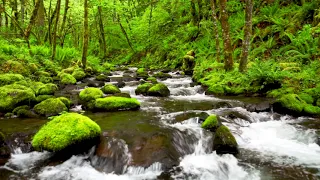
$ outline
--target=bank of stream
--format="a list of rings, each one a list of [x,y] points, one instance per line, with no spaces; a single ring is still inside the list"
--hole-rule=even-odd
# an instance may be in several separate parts
[[[171,95],[167,98],[136,96],[134,91],[139,83],[134,79],[126,78],[126,85],[120,90],[128,93],[141,102],[141,109],[137,111],[128,111],[97,113],[83,112],[89,117],[98,123],[103,131],[102,140],[98,147],[93,147],[87,154],[74,156],[64,161],[51,162],[52,153],[46,152],[29,152],[28,142],[20,140],[36,132],[48,120],[44,119],[0,119],[0,128],[11,137],[10,147],[12,152],[11,157],[0,168],[0,179],[39,179],[44,180],[63,179],[182,179],[246,180],[251,179],[272,180],[299,179],[320,179],[320,148],[319,144],[320,120],[307,117],[295,117],[273,113],[272,108],[268,106],[268,99],[262,98],[226,97],[220,98],[206,95],[201,87],[193,83],[191,77],[185,76],[172,72],[172,78],[160,81],[169,87]],[[219,115],[225,125],[230,128],[239,145],[240,152],[237,157],[228,154],[218,155],[212,151],[212,134],[201,128],[201,117],[206,113]],[[109,77],[113,83],[123,79],[123,72],[118,71]],[[75,98],[81,89],[81,83],[68,92],[71,98]],[[81,111],[80,105],[74,107],[72,111]],[[253,111],[259,106],[266,106],[260,110]]]

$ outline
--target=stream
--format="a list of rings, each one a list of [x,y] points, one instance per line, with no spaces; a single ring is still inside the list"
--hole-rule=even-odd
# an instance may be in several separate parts
[[[177,179],[228,180],[289,180],[294,179],[315,180],[320,178],[320,148],[319,144],[320,120],[308,117],[295,117],[269,112],[251,112],[247,110],[248,105],[263,103],[269,100],[264,98],[222,97],[207,96],[201,87],[193,83],[191,77],[185,76],[172,72],[173,78],[160,81],[167,85],[171,93],[170,97],[166,98],[137,96],[134,91],[140,82],[126,77],[125,87],[121,88],[121,92],[126,92],[141,102],[141,109],[137,111],[128,111],[95,113],[85,112],[84,114],[99,124],[103,132],[103,141],[84,155],[76,155],[64,161],[51,161],[52,153],[48,152],[28,152],[28,144],[21,141],[21,136],[34,133],[48,120],[44,119],[0,119],[0,128],[4,133],[12,135],[12,142],[10,146],[12,153],[11,158],[0,167],[0,179],[6,179],[75,180],[130,179]],[[201,118],[204,113],[220,115],[224,125],[230,128],[239,145],[240,152],[237,157],[228,154],[218,155],[212,149],[212,133],[206,131],[201,128]],[[115,83],[124,76],[124,72],[116,71],[111,77],[111,82]],[[79,93],[82,87],[79,85],[70,92],[70,97]],[[77,105],[71,111],[81,111],[81,106]]]

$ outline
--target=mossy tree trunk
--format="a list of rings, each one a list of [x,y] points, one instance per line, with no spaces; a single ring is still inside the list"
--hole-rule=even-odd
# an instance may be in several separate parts
[[[224,50],[225,58],[224,56],[225,70],[228,71],[229,71],[233,69],[233,65],[232,50],[230,35],[230,31],[228,19],[228,13],[226,8],[227,4],[227,0],[220,0],[220,4],[221,22],[224,45]]]
[[[193,25],[196,25],[198,20],[196,10],[196,5],[195,0],[191,0],[191,9],[190,9],[192,17],[192,21]]]
[[[101,41],[101,46],[102,46],[101,48],[103,52],[103,61],[105,61],[107,57],[106,41],[105,39],[104,26],[102,18],[102,9],[101,5],[99,6],[98,7],[98,14],[99,26]]]
[[[37,0],[31,16],[30,19],[29,23],[25,31],[24,32],[24,37],[28,45],[29,51],[30,56],[32,54],[30,45],[29,40],[29,39],[31,32],[32,28],[35,23],[38,13],[41,2],[41,0]],[[19,26],[18,23],[17,25]],[[18,28],[21,29],[23,28]]]
[[[246,0],[245,16],[244,39],[242,47],[242,55],[241,55],[239,71],[242,72],[246,71],[247,67],[247,63],[249,54],[251,37],[252,33],[252,18],[253,4],[253,0]]]
[[[60,35],[60,45],[62,48],[64,44],[65,30],[65,26],[67,18],[67,14],[70,7],[69,6],[69,0],[65,0],[65,5],[63,18],[62,23],[60,30],[59,37]]]
[[[82,65],[84,70],[86,68],[87,56],[88,47],[89,39],[89,35],[88,18],[88,0],[84,0],[84,26],[83,41],[82,58]]]
[[[56,9],[56,17],[54,26],[53,31],[53,35],[52,50],[52,54],[51,59],[52,61],[55,60],[56,51],[57,39],[57,33],[59,21],[60,13],[61,0],[57,0]]]
[[[218,27],[218,20],[216,10],[215,0],[211,0],[212,17],[213,21],[213,32],[215,37],[216,45],[216,60],[219,64],[220,62],[220,55],[221,57],[220,53],[221,49],[220,51],[220,43]]]
[[[4,20],[6,21],[4,23],[7,29],[8,26],[8,17],[6,13],[4,13],[4,18],[5,16]],[[6,12],[6,0],[2,0],[3,13],[4,12]]]

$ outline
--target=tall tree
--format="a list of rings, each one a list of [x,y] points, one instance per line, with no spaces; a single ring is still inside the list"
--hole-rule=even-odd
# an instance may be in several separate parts
[[[84,24],[83,41],[82,58],[82,65],[84,70],[86,68],[87,56],[88,46],[89,40],[89,36],[88,19],[88,0],[84,0]]]
[[[103,51],[103,60],[106,60],[107,55],[106,44],[104,29],[103,19],[102,18],[102,7],[100,4],[98,7],[99,25],[99,27],[101,39],[101,47]]]
[[[225,58],[224,56],[225,70],[228,71],[229,71],[233,69],[233,65],[232,50],[230,35],[230,30],[228,20],[228,13],[226,8],[227,4],[227,0],[220,0],[220,6],[221,22],[224,46],[224,50]]]
[[[62,23],[60,30],[59,37],[60,35],[60,46],[63,47],[64,43],[64,38],[65,37],[64,33],[65,35],[64,31],[67,18],[68,9],[70,8],[69,5],[69,0],[65,0],[65,6],[63,18]]]
[[[56,16],[53,32],[53,36],[52,49],[52,53],[51,60],[54,60],[55,58],[56,52],[56,48],[57,42],[56,44],[57,39],[57,35],[58,25],[59,21],[60,13],[61,0],[57,0],[56,9]]]
[[[216,9],[215,0],[211,0],[212,17],[213,21],[213,32],[215,37],[216,45],[216,52],[217,50],[216,58],[218,59],[216,59],[219,64],[220,60],[220,43],[218,27],[218,20],[216,12]]]
[[[242,47],[242,53],[240,61],[239,71],[242,72],[246,71],[247,67],[247,64],[250,47],[250,43],[252,32],[252,18],[253,4],[253,0],[246,0],[245,17],[244,37],[244,41]]]
[[[5,18],[4,17],[5,22],[6,23],[4,23],[7,29],[8,25],[8,16],[6,13],[4,14]],[[3,12],[6,12],[6,0],[2,0],[2,2]]]

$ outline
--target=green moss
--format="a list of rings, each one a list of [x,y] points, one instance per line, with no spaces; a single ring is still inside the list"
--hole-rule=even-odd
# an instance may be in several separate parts
[[[1,132],[0,133],[0,145],[4,142],[6,138],[5,139],[5,135]]]
[[[115,93],[117,94],[113,94],[112,96],[121,97],[131,98],[130,94],[126,93]]]
[[[225,93],[224,88],[222,85],[211,85],[213,86],[209,86],[209,87],[206,92],[207,92],[207,94],[219,95],[223,95]]]
[[[14,116],[14,114],[10,112],[8,113],[7,113],[3,116],[6,118],[13,118]]]
[[[97,76],[96,75],[96,80],[101,81],[109,81],[109,77],[107,75],[101,74]]]
[[[47,99],[55,97],[52,95],[40,95],[36,97],[36,102],[39,103]]]
[[[148,90],[154,85],[150,83],[145,83],[140,85],[139,85],[135,91],[136,95],[141,95],[139,94],[146,95],[147,95]]]
[[[27,105],[24,105],[22,106],[17,107],[11,112],[14,113],[16,116],[20,110],[28,110],[31,108]]]
[[[168,97],[170,95],[170,91],[166,85],[161,83],[159,83],[154,85],[148,90],[147,94],[148,92],[148,95],[153,96]]]
[[[84,89],[84,90],[80,92],[79,96],[81,101],[83,101],[88,102],[96,99],[101,98],[103,97],[103,93],[100,89],[96,88],[88,88]]]
[[[308,94],[304,93],[300,93],[299,96],[299,97],[307,103],[309,104],[313,104],[314,100],[313,97]]]
[[[32,118],[37,116],[32,112],[28,106],[21,106],[16,108],[15,108],[13,112],[13,113],[19,117],[24,118]]]
[[[141,68],[137,69],[137,74],[143,73],[146,72],[145,68]]]
[[[28,66],[31,72],[34,73],[37,71],[38,71],[38,67],[35,63],[31,63],[29,64],[28,65]]]
[[[0,86],[8,85],[18,81],[20,81],[24,80],[24,77],[22,75],[18,74],[0,74]]]
[[[66,106],[60,99],[56,98],[49,98],[51,99],[47,99],[38,104],[34,107],[34,110],[37,114],[45,116],[52,116],[57,115],[62,112],[64,111],[68,111],[68,108]]]
[[[30,73],[30,72],[26,65],[20,62],[13,60],[10,60],[6,61],[3,65],[2,63],[1,68],[2,72],[7,73],[13,73],[25,75],[29,75]]]
[[[39,81],[46,84],[47,83],[52,83],[53,82],[53,78],[52,77],[40,76],[39,79]]]
[[[298,112],[298,113],[302,112],[305,106],[306,106],[306,102],[299,97],[298,95],[294,94],[286,94],[288,95],[284,95],[280,98],[276,100],[276,103],[280,104],[281,106],[282,107],[294,112]]]
[[[0,112],[7,112],[11,111],[17,106],[22,105],[29,104],[34,101],[35,101],[35,95],[33,90],[25,86],[14,84],[10,85],[8,85],[1,87],[0,88]]]
[[[51,73],[44,71],[38,71],[34,74],[37,76],[51,77]]]
[[[221,145],[227,145],[231,147],[236,147],[238,146],[237,142],[235,138],[230,131],[229,128],[223,125],[221,125],[216,131],[215,136],[215,140],[219,142],[214,142]]]
[[[95,108],[96,108],[99,110],[109,111],[124,110],[135,110],[140,108],[140,103],[137,99],[133,98],[117,97],[111,96],[113,97],[100,98],[96,100],[95,104]]]
[[[201,127],[208,130],[213,130],[218,128],[219,124],[218,118],[217,115],[210,115],[210,116],[206,118],[206,120],[202,123]]]
[[[77,67],[75,66],[73,66],[62,70],[61,72],[63,73],[72,74]]]
[[[61,83],[66,85],[71,84],[75,84],[77,81],[71,74],[63,73],[60,77]]]
[[[320,100],[319,98],[316,102],[316,105],[320,107]]]
[[[39,95],[53,95],[58,89],[57,85],[50,83],[49,84],[45,84],[42,86],[40,86],[37,90],[36,94]]]
[[[78,81],[84,79],[86,77],[86,73],[80,68],[78,68],[74,70],[72,74],[73,77]]]
[[[149,77],[148,76],[147,81],[149,81],[154,84],[158,83],[156,78],[154,77]]]
[[[72,104],[71,100],[67,99],[69,98],[63,97],[59,97],[56,99],[58,99],[63,102],[66,106],[68,108],[70,108]]]
[[[100,89],[104,92],[102,93],[108,94],[112,94],[121,93],[120,89],[116,86],[112,84],[106,84],[105,86]]]
[[[107,62],[102,65],[102,66],[105,70],[106,71],[111,71],[115,70],[115,69],[114,65]]]
[[[172,78],[172,76],[170,74],[161,72],[159,72],[153,75],[154,77],[162,79],[163,78]]]
[[[311,105],[306,105],[303,110],[304,110],[305,113],[309,115],[320,115],[320,107],[315,106]]]
[[[101,128],[93,121],[89,118],[85,116],[79,114],[73,113],[67,113],[56,117],[45,125],[37,132],[33,138],[32,142],[32,146],[37,150],[44,150],[56,152],[56,151],[60,151],[64,149],[73,144],[78,143],[85,140],[89,140],[100,136],[101,132]]]

